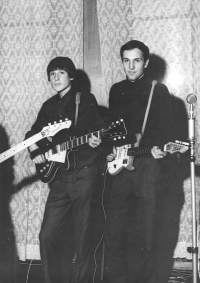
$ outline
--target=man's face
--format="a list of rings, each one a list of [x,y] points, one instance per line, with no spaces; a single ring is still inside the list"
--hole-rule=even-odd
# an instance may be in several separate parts
[[[71,87],[71,80],[68,74],[65,70],[61,70],[59,69],[50,72],[50,79],[51,85],[54,90],[58,92],[60,92],[61,96],[68,92]]]
[[[125,50],[123,53],[122,63],[124,68],[125,73],[128,79],[128,80],[133,82],[137,80],[141,77],[142,77],[144,73],[144,69],[148,66],[149,61],[148,59],[145,63],[143,53],[140,49],[136,48],[135,49],[129,50]]]

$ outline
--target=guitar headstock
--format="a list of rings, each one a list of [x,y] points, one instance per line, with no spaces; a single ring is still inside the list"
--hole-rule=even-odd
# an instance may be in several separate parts
[[[125,124],[123,119],[120,119],[120,120],[113,122],[112,123],[112,124],[104,128],[102,132],[102,136],[107,138],[111,138],[115,140],[123,138],[125,138],[126,133],[127,135],[127,130],[125,126]]]
[[[45,137],[53,136],[59,132],[61,130],[66,129],[70,127],[72,122],[70,121],[72,120],[65,119],[65,121],[57,123],[55,121],[53,125],[49,124],[49,125],[44,127],[41,132],[42,136]]]
[[[180,142],[180,144],[177,140],[176,142],[171,142],[167,143],[164,147],[164,151],[168,152],[172,154],[176,152],[184,153],[189,149],[189,145],[188,143]]]

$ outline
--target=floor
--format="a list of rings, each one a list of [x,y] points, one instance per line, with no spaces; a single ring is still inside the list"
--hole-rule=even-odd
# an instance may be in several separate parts
[[[1,275],[1,283],[43,283],[43,275],[40,261],[35,261],[31,262],[31,261],[22,262],[18,261],[17,266],[12,268],[12,270],[7,270],[12,267],[8,264],[6,268],[4,265],[3,273]],[[175,263],[174,268],[172,271],[170,279],[168,282],[171,283],[192,283],[193,281],[192,276],[193,278],[192,269],[192,262],[188,262],[184,263],[179,262],[179,264]],[[100,280],[99,283],[103,283],[106,281]]]

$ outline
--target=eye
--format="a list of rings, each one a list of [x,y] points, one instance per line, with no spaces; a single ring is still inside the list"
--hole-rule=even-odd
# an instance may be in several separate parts
[[[126,58],[124,58],[123,61],[125,63],[127,63],[129,60]]]

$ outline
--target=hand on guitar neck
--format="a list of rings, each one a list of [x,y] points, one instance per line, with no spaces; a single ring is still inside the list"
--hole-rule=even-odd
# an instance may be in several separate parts
[[[156,159],[159,159],[165,157],[167,153],[168,152],[164,152],[157,146],[153,146],[152,150],[151,148],[151,152],[152,156]]]

